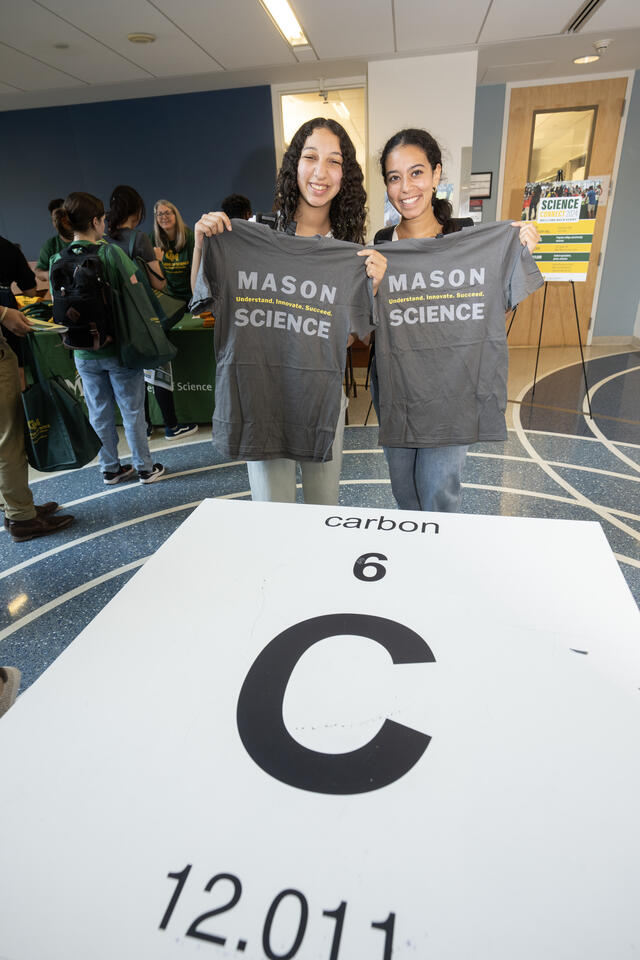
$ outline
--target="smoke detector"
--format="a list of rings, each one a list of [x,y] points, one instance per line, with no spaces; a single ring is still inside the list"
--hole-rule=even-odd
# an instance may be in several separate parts
[[[149,44],[155,42],[156,38],[155,35],[146,33],[130,33],[127,38],[129,42],[136,44]]]
[[[593,46],[598,56],[604,55],[609,47],[613,41],[605,38],[593,42]]]

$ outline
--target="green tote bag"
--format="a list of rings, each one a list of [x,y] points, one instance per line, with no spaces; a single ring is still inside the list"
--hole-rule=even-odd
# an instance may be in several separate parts
[[[35,335],[30,333],[23,341],[24,363],[32,371],[33,383],[21,394],[25,418],[25,448],[30,465],[41,472],[51,472],[79,468],[90,462],[97,455],[102,443],[91,425],[81,403],[58,375],[45,377],[43,370],[43,357]]]

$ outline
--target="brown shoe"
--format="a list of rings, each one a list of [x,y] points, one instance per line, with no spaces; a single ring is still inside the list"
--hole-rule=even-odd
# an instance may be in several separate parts
[[[71,515],[55,515],[42,517],[36,516],[33,520],[19,521],[11,521],[5,522],[12,537],[15,542],[21,542],[55,533],[63,529],[72,523],[75,518]]]
[[[21,671],[14,667],[0,667],[0,718],[10,708],[15,701],[20,683]]]
[[[40,505],[35,505],[36,515],[37,518],[44,518],[50,516],[60,509],[60,505],[56,502],[51,501]],[[9,530],[9,523],[10,523],[5,514],[4,523],[5,529]]]

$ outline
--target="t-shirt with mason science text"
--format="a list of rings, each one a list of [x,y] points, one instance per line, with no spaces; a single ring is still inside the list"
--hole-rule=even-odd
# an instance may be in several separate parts
[[[216,383],[213,439],[223,456],[253,460],[280,458],[319,462],[331,460],[331,448],[339,416],[347,340],[350,332],[363,337],[372,329],[372,294],[362,258],[356,255],[359,245],[324,237],[298,237],[272,231],[268,226],[234,219],[231,230],[204,240],[201,262],[190,308],[195,313],[207,308],[215,314]]]
[[[380,404],[380,444],[392,447],[427,447],[506,439],[507,357],[505,313],[543,284],[543,279],[527,248],[521,245],[518,230],[505,221],[468,228],[438,238],[381,243],[377,248],[388,258],[388,266],[376,298],[376,357]]]

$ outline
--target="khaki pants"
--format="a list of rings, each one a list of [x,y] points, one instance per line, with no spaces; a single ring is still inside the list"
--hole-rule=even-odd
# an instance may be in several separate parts
[[[28,465],[24,444],[24,416],[22,408],[18,375],[18,365],[16,357],[0,332],[0,508],[4,509],[6,518],[10,520],[32,520],[36,515],[32,495],[28,485]]]

